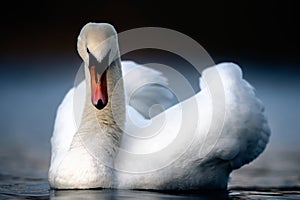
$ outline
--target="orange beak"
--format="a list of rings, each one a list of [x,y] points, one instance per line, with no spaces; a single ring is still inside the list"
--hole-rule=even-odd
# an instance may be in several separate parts
[[[91,66],[90,68],[91,82],[91,99],[93,104],[96,108],[100,110],[104,108],[107,104],[108,100],[107,87],[107,69],[104,71],[102,75],[95,70],[95,66]]]
[[[103,59],[101,63],[90,53],[89,54],[89,67],[91,82],[91,99],[92,103],[96,108],[100,110],[104,108],[107,104],[108,103],[107,82],[107,75],[108,61],[106,57]]]

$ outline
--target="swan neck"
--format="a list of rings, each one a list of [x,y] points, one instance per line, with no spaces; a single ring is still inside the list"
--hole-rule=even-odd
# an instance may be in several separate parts
[[[111,153],[110,154],[114,155],[119,145],[121,139],[122,131],[125,121],[125,99],[123,82],[122,77],[121,64],[120,59],[117,59],[108,67],[107,72],[107,81],[108,103],[103,109],[99,110],[92,104],[91,97],[91,87],[90,74],[89,70],[87,66],[85,66],[86,86],[86,94],[85,107],[83,113],[83,117],[79,128],[79,132],[86,132],[86,128],[90,128],[91,132],[95,132],[95,134],[101,135],[100,143],[104,142],[104,144],[98,144],[103,146],[107,146],[107,142],[111,144],[105,150]]]

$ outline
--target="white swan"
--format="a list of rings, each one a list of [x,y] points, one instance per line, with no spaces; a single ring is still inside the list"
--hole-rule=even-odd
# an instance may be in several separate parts
[[[270,131],[263,112],[264,108],[259,100],[255,97],[254,90],[242,77],[241,69],[233,63],[224,63],[209,68],[203,71],[200,81],[201,91],[194,96],[182,102],[170,107],[169,103],[174,104],[173,97],[163,86],[168,84],[167,80],[159,72],[131,62],[120,62],[118,51],[117,35],[113,27],[108,24],[89,23],[82,30],[78,38],[78,51],[85,64],[84,68],[86,80],[70,90],[65,97],[58,109],[51,143],[52,147],[51,163],[49,171],[49,182],[51,187],[60,189],[85,188],[153,189],[159,190],[213,188],[223,189],[227,187],[228,177],[232,170],[239,168],[255,159],[264,149],[269,139]],[[221,119],[218,115],[214,116],[214,103],[211,96],[215,89],[213,79],[221,77],[225,97],[224,102],[225,114]],[[165,103],[164,107],[168,109],[150,119],[144,116],[148,113],[142,109],[154,103],[156,98]],[[130,106],[128,102],[128,96],[132,95],[137,79],[154,81],[158,83],[144,88]],[[74,107],[83,107],[79,119],[74,116]],[[74,94],[85,100],[79,105],[74,105]],[[144,140],[135,140],[135,134],[147,138]],[[157,135],[148,137],[154,129]],[[77,129],[75,121],[80,124]],[[142,127],[136,131],[136,126]],[[124,78],[125,73],[129,78]],[[132,72],[132,76],[127,75]]]

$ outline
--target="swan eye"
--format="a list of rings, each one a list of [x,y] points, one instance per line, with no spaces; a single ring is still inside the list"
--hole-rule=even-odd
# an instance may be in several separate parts
[[[90,55],[90,52],[88,48],[86,48],[88,54],[89,53]]]

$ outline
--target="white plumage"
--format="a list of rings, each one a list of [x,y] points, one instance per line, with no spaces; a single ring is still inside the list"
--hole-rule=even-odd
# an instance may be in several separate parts
[[[51,186],[55,188],[89,188],[154,189],[162,190],[173,189],[185,189],[214,188],[223,189],[227,187],[228,177],[232,170],[237,169],[255,159],[264,149],[269,139],[270,131],[264,113],[263,105],[255,96],[253,87],[243,79],[241,69],[234,63],[224,63],[213,66],[203,71],[200,81],[201,91],[194,96],[175,105],[174,96],[167,90],[168,80],[159,72],[132,62],[125,61],[120,65],[116,64],[109,67],[108,89],[117,84],[112,81],[119,76],[123,77],[124,92],[116,93],[117,97],[125,95],[124,102],[117,102],[115,111],[109,105],[104,110],[98,110],[93,107],[90,101],[88,74],[86,72],[86,81],[71,89],[67,94],[58,109],[53,134],[51,140],[52,150],[51,165],[49,171],[49,181]],[[81,42],[78,46],[80,55],[90,43],[100,43],[107,35],[116,34],[110,25],[89,23],[81,32]],[[213,115],[215,109],[212,99],[212,91],[217,90],[212,81],[218,77],[222,80],[224,96],[224,119]],[[149,108],[158,102],[166,110],[154,116],[148,115]],[[147,85],[133,97],[132,93],[137,86],[137,79],[141,79],[138,83],[157,83]],[[126,122],[118,122],[112,116],[118,114],[122,117],[122,111],[126,112]],[[78,101],[74,107],[74,96],[86,99],[83,101]],[[101,52],[106,52],[105,47],[101,47]],[[87,64],[87,56],[82,56]],[[116,68],[121,68],[123,73],[119,72]],[[80,119],[75,119],[79,112]],[[221,130],[215,129],[221,125]],[[113,47],[119,48],[114,43]]]

